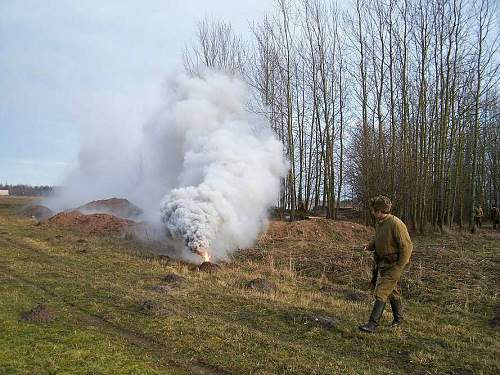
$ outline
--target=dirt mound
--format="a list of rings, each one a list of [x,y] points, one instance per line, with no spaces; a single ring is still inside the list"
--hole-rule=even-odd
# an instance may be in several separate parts
[[[54,215],[54,212],[47,207],[42,205],[32,205],[34,206],[29,206],[25,208],[21,211],[21,215],[27,217],[34,217],[38,219],[46,219]]]
[[[163,307],[159,302],[151,300],[144,300],[146,301],[142,301],[137,304],[135,310],[141,313],[148,315],[153,315],[160,316],[168,314],[168,310]]]
[[[184,282],[185,280],[185,278],[176,274],[172,273],[168,273],[170,274],[165,275],[161,280],[169,284],[180,284]]]
[[[164,294],[168,293],[174,289],[174,286],[170,285],[167,285],[162,284],[154,286],[150,289],[158,293]]]
[[[197,267],[198,271],[199,271],[207,273],[215,273],[220,271],[221,269],[222,268],[218,265],[214,263],[208,262],[204,262]]]
[[[131,219],[137,218],[141,215],[143,211],[138,207],[133,204],[126,199],[116,198],[109,198],[111,199],[99,200],[93,201],[81,206],[76,209],[84,214],[91,214],[98,213],[111,214],[122,218]]]
[[[277,286],[273,283],[268,281],[265,279],[261,278],[257,278],[250,281],[245,284],[246,289],[251,289],[263,292],[274,292],[277,290]]]
[[[172,312],[171,311],[164,307],[160,302],[151,300],[144,300],[146,301],[141,301],[136,304],[135,307],[135,311],[146,315],[157,316],[163,316],[168,315]]]
[[[348,301],[354,302],[363,301],[367,299],[368,297],[366,294],[358,291],[350,290],[348,290],[344,292],[344,298]]]
[[[46,225],[65,229],[74,230],[86,233],[99,234],[116,234],[121,233],[133,227],[134,223],[133,221],[116,217],[108,214],[94,214],[86,215],[76,211],[59,213],[47,220]]]
[[[319,218],[312,218],[308,220],[295,221],[291,222],[276,220],[271,221],[267,231],[262,235],[261,240],[264,241],[268,240],[273,241],[289,240],[300,241],[318,241],[335,239],[339,239],[351,243],[361,243],[374,234],[373,228],[368,227],[356,223],[344,221],[336,221]]]
[[[36,307],[29,311],[25,312],[21,314],[21,320],[39,323],[47,323],[52,321],[55,319],[55,315],[43,304],[36,305]]]
[[[337,320],[328,316],[320,315],[313,315],[301,313],[291,312],[289,311],[284,314],[284,318],[294,325],[299,324],[303,326],[316,326],[328,331],[333,331],[338,328],[338,324]]]

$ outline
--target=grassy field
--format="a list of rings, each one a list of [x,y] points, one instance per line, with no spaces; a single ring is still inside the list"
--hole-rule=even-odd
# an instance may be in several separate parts
[[[27,200],[0,197],[0,375],[13,374],[451,374],[500,374],[500,345],[497,322],[500,308],[498,299],[500,248],[500,234],[487,227],[474,235],[456,233],[415,239],[414,257],[403,281],[405,325],[395,330],[387,328],[391,315],[386,311],[380,331],[372,335],[359,332],[357,326],[368,318],[372,302],[368,287],[371,256],[358,250],[370,233],[344,224],[319,221],[304,228],[296,223],[280,223],[279,232],[266,234],[253,249],[239,252],[216,273],[198,272],[194,266],[156,255],[145,245],[123,238],[99,237],[47,227],[16,214]],[[275,290],[248,289],[247,282],[261,277],[277,286]],[[42,304],[45,314],[40,320],[25,313]]]

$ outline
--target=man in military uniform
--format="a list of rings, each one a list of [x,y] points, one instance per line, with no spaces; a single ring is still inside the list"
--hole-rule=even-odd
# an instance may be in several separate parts
[[[491,212],[491,216],[493,227],[493,229],[497,229],[497,225],[500,221],[500,211],[498,207],[494,206],[493,205]]]
[[[482,221],[483,215],[484,217],[483,211],[481,206],[477,206],[474,210],[474,217],[475,225],[480,228],[482,227]]]
[[[300,200],[299,201],[297,208],[295,212],[295,219],[298,220],[304,220],[309,218],[307,214],[307,212],[304,201]]]
[[[393,316],[392,327],[398,326],[402,323],[401,306],[401,294],[398,285],[401,275],[409,261],[412,253],[413,247],[406,225],[398,218],[390,213],[392,205],[390,199],[384,196],[377,196],[371,200],[370,204],[371,212],[376,220],[375,236],[365,248],[365,250],[373,251],[377,266],[378,276],[374,292],[376,299],[369,320],[366,324],[359,326],[360,331],[373,332],[377,329],[379,321],[384,310],[387,300],[389,300],[392,310]]]

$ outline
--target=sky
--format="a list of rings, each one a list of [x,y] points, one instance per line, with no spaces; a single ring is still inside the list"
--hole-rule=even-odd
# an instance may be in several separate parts
[[[196,38],[196,21],[206,17],[230,21],[235,31],[244,35],[248,33],[250,22],[259,20],[274,8],[272,0],[237,1],[231,0],[88,0],[84,1],[64,0],[0,0],[0,183],[40,185],[62,185],[65,177],[77,164],[79,146],[86,128],[115,127],[144,123],[161,99],[162,86],[167,78],[181,68],[183,48]]]

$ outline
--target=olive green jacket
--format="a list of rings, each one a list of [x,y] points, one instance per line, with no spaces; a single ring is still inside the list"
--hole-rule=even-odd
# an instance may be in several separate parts
[[[474,217],[483,217],[484,215],[482,208],[475,208],[474,211]]]
[[[376,258],[387,263],[394,263],[402,269],[409,262],[413,249],[413,245],[406,226],[400,219],[393,215],[389,214],[382,220],[376,223],[375,231],[375,235],[369,245],[369,249],[376,252]]]

